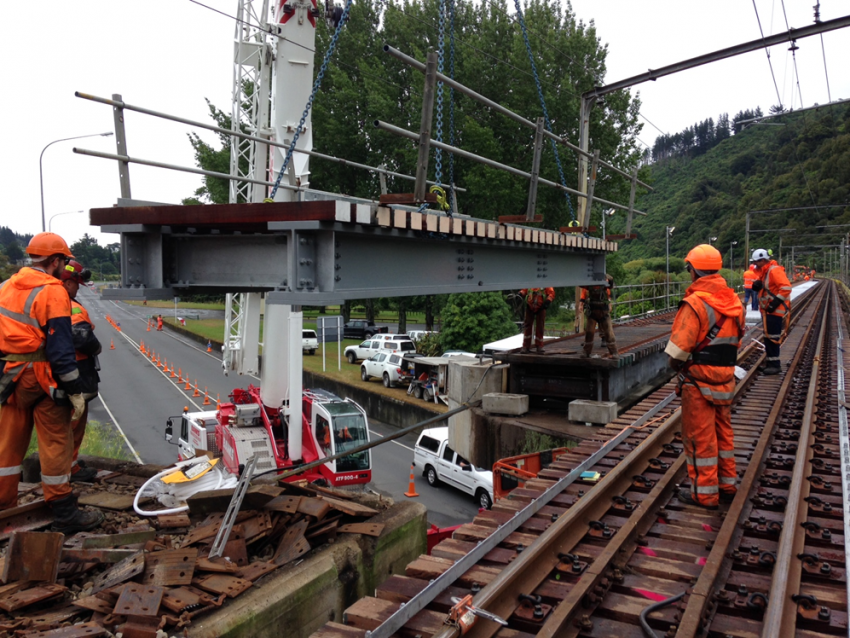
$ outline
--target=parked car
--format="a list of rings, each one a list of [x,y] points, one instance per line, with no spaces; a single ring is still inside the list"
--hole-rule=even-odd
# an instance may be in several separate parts
[[[409,339],[399,340],[383,340],[378,338],[374,338],[357,345],[347,346],[344,351],[344,355],[350,364],[355,364],[359,360],[363,360],[368,359],[378,352],[383,351],[415,352],[415,345]]]
[[[302,347],[303,351],[308,352],[310,355],[314,355],[318,346],[318,339],[316,331],[307,329],[302,330]]]
[[[414,469],[423,475],[432,487],[436,487],[443,483],[456,488],[473,496],[481,508],[489,509],[493,502],[493,472],[474,466],[454,451],[448,444],[448,426],[423,430],[415,445],[414,452]]]
[[[438,333],[434,331],[418,330],[412,330],[407,332],[407,337],[414,341],[414,342],[418,341],[422,338],[427,335],[438,334]]]
[[[379,327],[372,322],[364,320],[353,320],[344,324],[343,331],[344,338],[364,339],[368,339],[377,334],[388,333],[389,330],[387,326]]]
[[[394,386],[400,382],[410,382],[413,375],[408,363],[404,361],[403,354],[391,352],[379,352],[372,357],[364,361],[361,365],[361,380],[366,381],[373,377],[381,378],[385,387],[389,388]]]

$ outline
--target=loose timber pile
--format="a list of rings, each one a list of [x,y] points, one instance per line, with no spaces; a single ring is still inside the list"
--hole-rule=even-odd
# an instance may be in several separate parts
[[[82,488],[79,504],[101,509],[107,517],[99,529],[69,536],[37,529],[48,529],[52,519],[38,485],[21,484],[19,507],[0,514],[0,575],[0,636],[36,636],[40,638],[89,638],[121,632],[125,638],[152,638],[184,634],[197,616],[220,607],[262,581],[263,577],[282,566],[301,560],[312,548],[334,541],[338,533],[355,533],[379,536],[384,526],[365,521],[379,511],[355,502],[350,494],[303,483],[250,486],[220,558],[207,557],[234,490],[205,491],[190,498],[188,513],[148,518],[138,517],[132,509],[133,496],[145,480],[122,473],[101,471],[96,484]]]

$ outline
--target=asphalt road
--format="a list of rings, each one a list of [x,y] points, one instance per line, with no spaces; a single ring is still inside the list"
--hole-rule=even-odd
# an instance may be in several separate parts
[[[147,316],[154,313],[154,309],[105,300],[87,288],[82,287],[77,298],[88,310],[104,349],[100,358],[101,368],[100,399],[90,403],[91,419],[115,424],[124,434],[138,459],[145,463],[168,464],[176,461],[176,447],[164,441],[164,428],[167,417],[181,414],[184,405],[192,411],[214,408],[217,395],[225,401],[234,387],[245,387],[250,383],[259,385],[259,378],[225,377],[222,372],[219,352],[207,353],[201,345],[169,331],[147,331]],[[397,500],[408,498],[402,494],[407,491],[416,435],[407,435],[401,439],[378,446],[372,450],[373,479],[368,488]],[[416,476],[415,483],[418,499],[429,509],[428,521],[442,527],[471,521],[478,509],[472,497],[448,487],[431,488],[422,476]],[[193,389],[196,378],[202,397],[192,397],[193,390],[187,391],[139,352],[141,342],[170,364],[176,364],[192,381]],[[372,437],[383,437],[398,431],[397,425],[369,420]],[[202,406],[204,388],[208,389],[212,406]],[[121,326],[121,333],[114,329],[106,320],[106,314]]]

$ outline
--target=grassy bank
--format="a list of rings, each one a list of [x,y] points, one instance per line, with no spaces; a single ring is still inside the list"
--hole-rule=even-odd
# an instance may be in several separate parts
[[[131,461],[135,460],[121,435],[112,424],[89,420],[87,424],[85,436],[81,445],[80,454]],[[38,450],[36,434],[34,430],[26,456]]]

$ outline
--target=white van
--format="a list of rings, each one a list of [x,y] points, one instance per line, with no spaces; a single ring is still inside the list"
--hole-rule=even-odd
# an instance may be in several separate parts
[[[472,465],[448,446],[448,426],[423,430],[415,445],[414,452],[414,470],[421,473],[432,487],[436,487],[442,482],[474,496],[480,508],[489,509],[493,502],[493,477],[492,472]]]

